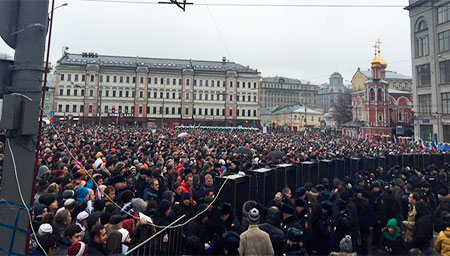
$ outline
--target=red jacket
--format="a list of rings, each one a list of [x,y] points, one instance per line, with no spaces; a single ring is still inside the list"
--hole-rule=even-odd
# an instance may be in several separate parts
[[[183,193],[189,192],[187,193],[189,193],[191,197],[190,198],[191,203],[193,203],[194,199],[193,201],[192,186],[188,187],[186,185],[185,181],[183,180],[181,184],[181,186]]]

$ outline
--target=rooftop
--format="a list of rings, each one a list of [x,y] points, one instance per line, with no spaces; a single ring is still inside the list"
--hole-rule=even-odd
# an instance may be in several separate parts
[[[385,76],[386,74],[386,80],[412,80],[412,78],[408,76],[398,73],[394,71],[386,71]],[[372,74],[370,70],[365,70],[367,71],[360,70],[360,72],[364,74],[364,75],[370,79],[372,78]]]
[[[306,84],[310,85],[310,82],[308,81],[297,79],[284,77],[282,76],[277,76],[273,77],[264,77],[262,78],[262,82],[277,83],[281,83],[298,84]]]
[[[323,114],[320,112],[318,112],[311,109],[305,106],[301,105],[296,105],[292,106],[287,106],[280,109],[272,113],[276,115],[281,114],[301,113],[314,114]]]
[[[63,65],[84,66],[88,64],[99,64],[100,66],[107,67],[133,68],[140,67],[147,67],[151,69],[169,69],[174,70],[191,69],[205,71],[223,71],[221,72],[230,71],[235,71],[239,73],[248,73],[259,74],[257,70],[243,65],[228,61],[212,61],[202,60],[180,59],[172,59],[140,57],[138,56],[134,57],[120,56],[100,55],[93,53],[86,53],[78,54],[66,53],[58,62],[59,65]]]

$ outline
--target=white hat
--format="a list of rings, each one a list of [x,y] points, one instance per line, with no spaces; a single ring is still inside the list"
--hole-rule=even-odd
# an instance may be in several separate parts
[[[51,234],[53,233],[53,229],[51,225],[47,223],[42,224],[39,228],[38,232],[38,236],[41,236],[47,233]]]
[[[77,220],[81,222],[82,221],[86,219],[87,217],[88,219],[89,214],[87,212],[84,211],[80,212],[77,216]]]
[[[65,200],[64,204],[64,208],[68,209],[75,205],[76,203],[76,201],[74,199],[70,198],[66,200]]]

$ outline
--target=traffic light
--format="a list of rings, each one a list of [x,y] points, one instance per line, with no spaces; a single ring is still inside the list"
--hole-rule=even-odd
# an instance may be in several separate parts
[[[115,113],[115,105],[113,105],[112,108],[112,112]]]
[[[248,120],[246,120],[245,123],[248,124]]]

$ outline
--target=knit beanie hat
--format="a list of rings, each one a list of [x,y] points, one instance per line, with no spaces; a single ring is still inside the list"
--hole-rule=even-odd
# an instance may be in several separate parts
[[[159,211],[163,213],[164,213],[171,207],[171,203],[168,200],[164,199],[160,202],[159,209]]]
[[[189,193],[187,192],[186,192],[182,194],[182,201],[189,200],[191,199],[191,197]]]
[[[259,223],[260,217],[259,211],[255,208],[254,208],[250,210],[248,214],[248,217],[250,224],[255,225]]]
[[[398,223],[396,218],[391,218],[393,219],[388,220],[387,225],[387,227],[393,227],[395,230],[397,227],[397,223]]]
[[[41,236],[48,233],[48,234],[52,234],[53,233],[53,229],[51,225],[47,223],[42,224],[39,228],[38,232],[38,236]]]
[[[39,198],[39,202],[42,204],[46,205],[46,207],[49,207],[51,204],[57,200],[57,195],[53,193],[48,193],[43,195]]]
[[[89,190],[85,187],[82,187],[78,188],[75,192],[76,196],[79,201],[84,200],[85,197],[89,194]]]
[[[240,244],[240,237],[238,233],[231,231],[227,231],[229,232],[225,232],[222,237],[222,246],[229,251],[237,250],[239,248]]]
[[[86,244],[80,241],[79,242],[73,243],[68,249],[68,256],[86,256],[87,254],[87,248]]]
[[[137,214],[141,212],[145,212],[147,209],[147,204],[143,199],[139,198],[133,198],[131,202],[133,206],[135,213],[136,214]]]
[[[352,253],[353,250],[351,237],[348,235],[346,235],[340,242],[340,252],[351,253]]]

